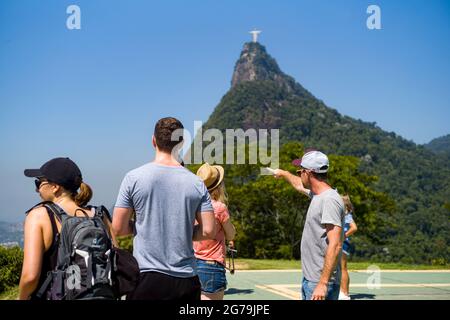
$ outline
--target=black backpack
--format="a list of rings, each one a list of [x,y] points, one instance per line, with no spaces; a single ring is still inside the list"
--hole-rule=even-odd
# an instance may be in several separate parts
[[[37,298],[44,297],[51,300],[67,300],[116,299],[116,294],[114,289],[113,276],[115,260],[112,240],[103,219],[104,217],[109,218],[109,214],[105,207],[87,207],[95,210],[95,214],[92,218],[86,214],[82,216],[71,216],[65,213],[61,207],[51,202],[44,202],[43,205],[57,217],[61,224],[61,229],[57,257],[57,264],[55,270],[49,272],[46,279],[36,294]]]

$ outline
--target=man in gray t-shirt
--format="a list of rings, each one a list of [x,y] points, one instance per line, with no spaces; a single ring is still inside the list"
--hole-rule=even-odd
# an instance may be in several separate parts
[[[195,217],[197,212],[213,211],[209,194],[202,180],[182,166],[168,166],[155,163],[149,163],[129,172],[123,180],[115,207],[120,208],[133,208],[136,213],[136,235],[133,242],[134,255],[138,262],[141,272],[154,271],[181,278],[192,277],[196,275],[196,266],[192,242]]]
[[[155,161],[144,165],[127,173],[121,185],[115,207],[113,218],[113,228],[116,235],[126,235],[134,232],[130,227],[131,215],[135,212],[135,237],[133,243],[133,254],[138,262],[141,273],[141,277],[136,289],[126,299],[153,300],[170,300],[174,299],[193,300],[200,300],[201,289],[196,270],[196,261],[193,248],[193,240],[203,240],[215,238],[215,219],[210,197],[205,185],[201,179],[182,166],[172,154],[172,149],[180,142],[172,140],[172,133],[177,129],[183,128],[181,122],[173,118],[163,118],[156,123],[153,144],[156,150]]]
[[[340,262],[342,251],[342,244],[344,235],[343,230],[345,213],[343,200],[337,192],[327,182],[327,173],[329,166],[328,157],[321,152],[313,150],[305,153],[302,159],[293,160],[293,164],[301,168],[297,171],[299,177],[293,175],[286,171],[277,169],[274,174],[276,178],[285,178],[292,186],[312,199],[307,213],[301,241],[301,254],[303,278],[302,285],[302,297],[306,300],[321,300],[325,299],[337,300],[339,295],[340,281]]]
[[[302,236],[301,247],[302,269],[304,278],[312,282],[318,283],[320,281],[323,269],[325,256],[328,245],[327,229],[327,225],[336,226],[343,228],[343,220],[344,216],[343,209],[344,205],[340,195],[333,189],[330,188],[317,195],[310,193],[312,199],[308,209]],[[340,262],[336,267],[332,272],[328,283],[340,285]],[[341,243],[343,240],[344,233],[341,232]],[[338,259],[340,261],[340,253]]]

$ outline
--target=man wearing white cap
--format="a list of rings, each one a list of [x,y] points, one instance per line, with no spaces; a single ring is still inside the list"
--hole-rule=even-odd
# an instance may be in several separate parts
[[[342,251],[344,218],[345,214],[343,199],[327,182],[327,174],[329,167],[328,157],[320,151],[312,150],[305,153],[301,159],[294,160],[293,164],[301,168],[297,171],[298,177],[286,171],[277,168],[274,172],[275,178],[284,178],[298,191],[307,195],[312,199],[308,209],[301,242],[301,254],[303,278],[302,283],[302,299],[307,300],[338,300],[341,274],[340,269],[340,262]]]

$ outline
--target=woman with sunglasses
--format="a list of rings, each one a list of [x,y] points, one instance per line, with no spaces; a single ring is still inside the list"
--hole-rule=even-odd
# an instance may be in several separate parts
[[[39,204],[27,212],[24,228],[24,258],[22,272],[19,287],[19,300],[36,299],[36,292],[46,279],[47,273],[56,267],[58,246],[57,236],[61,230],[61,225],[52,213],[49,213],[43,205]],[[74,216],[81,213],[92,217],[93,213],[85,207],[92,197],[92,189],[82,181],[82,175],[77,165],[68,158],[56,158],[47,162],[39,169],[29,169],[24,171],[25,176],[36,178],[35,182],[36,190],[43,201],[50,201],[58,205],[69,215]]]

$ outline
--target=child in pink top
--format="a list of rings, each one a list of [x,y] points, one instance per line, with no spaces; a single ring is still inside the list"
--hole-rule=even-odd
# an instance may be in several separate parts
[[[206,163],[198,169],[197,174],[204,182],[210,194],[215,215],[216,223],[216,236],[214,240],[206,240],[194,242],[194,249],[197,260],[197,271],[202,287],[202,300],[222,300],[227,284],[225,273],[226,240],[230,241],[233,240],[236,232],[234,227],[230,220],[230,216],[226,205],[227,199],[224,182],[224,168],[216,165],[212,166]]]

